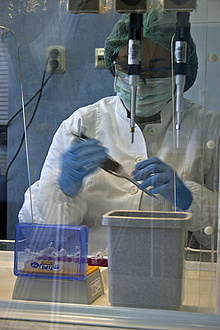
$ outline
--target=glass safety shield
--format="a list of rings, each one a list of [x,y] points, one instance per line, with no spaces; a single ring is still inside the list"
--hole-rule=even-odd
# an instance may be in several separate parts
[[[27,323],[48,322],[58,325],[95,327],[154,328],[195,328],[218,329],[220,321],[219,200],[220,76],[219,55],[220,4],[218,0],[181,1],[167,0],[130,1],[120,0],[92,0],[82,1],[68,0],[22,1],[12,0],[0,2],[0,266],[0,316],[4,328]]]

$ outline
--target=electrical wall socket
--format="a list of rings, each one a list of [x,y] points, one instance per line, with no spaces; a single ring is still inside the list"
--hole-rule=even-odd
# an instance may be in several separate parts
[[[104,58],[104,48],[95,48],[95,68],[105,69],[106,68]]]
[[[134,1],[129,0],[125,1],[126,0],[116,0],[114,1],[115,7],[115,11],[119,13],[142,13],[146,12],[147,4],[148,4],[148,0],[132,0]]]
[[[163,0],[163,7],[165,11],[192,11],[196,9],[196,0]]]
[[[100,13],[101,1],[99,0],[84,0],[80,1],[72,0],[68,0],[67,7],[69,12],[73,14],[92,13]]]
[[[66,50],[64,46],[49,46],[47,49],[46,53],[47,65],[46,70],[47,68],[47,72],[52,73],[64,73],[66,69]]]

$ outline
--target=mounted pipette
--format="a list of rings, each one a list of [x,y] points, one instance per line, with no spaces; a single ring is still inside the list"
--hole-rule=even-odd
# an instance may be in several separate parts
[[[129,83],[131,87],[130,111],[131,115],[130,116],[130,125],[131,139],[131,143],[135,142],[134,141],[135,120],[136,104],[136,97],[138,82],[139,77],[141,73],[141,38],[142,18],[142,14],[131,13],[130,18],[129,30],[128,53],[128,67]]]
[[[188,43],[190,36],[190,21],[189,23],[190,12],[196,9],[197,1],[195,0],[183,0],[185,1],[177,0],[163,0],[163,10],[170,12],[176,12],[177,14],[176,30],[175,37],[175,50],[174,52],[175,58],[174,72],[176,79],[176,136],[177,140],[176,145],[179,149],[180,139],[181,114],[183,111],[183,94],[185,89],[186,79],[188,68]]]
[[[177,12],[176,34],[175,37],[175,58],[174,73],[176,77],[176,121],[177,141],[176,146],[179,147],[180,131],[181,113],[183,110],[183,95],[185,86],[187,71],[188,46],[188,42],[190,35],[189,12]]]

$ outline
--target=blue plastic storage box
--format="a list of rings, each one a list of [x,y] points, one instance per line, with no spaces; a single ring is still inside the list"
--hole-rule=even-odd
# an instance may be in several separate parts
[[[21,223],[16,226],[15,233],[15,246],[14,269],[15,276],[25,276],[37,278],[57,278],[69,280],[82,280],[86,279],[87,275],[88,237],[88,229],[86,226],[54,225]]]

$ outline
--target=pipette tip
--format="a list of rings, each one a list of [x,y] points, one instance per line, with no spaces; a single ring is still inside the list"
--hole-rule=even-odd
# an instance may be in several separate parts
[[[129,131],[131,132],[131,144],[135,143],[134,142],[134,130]]]

